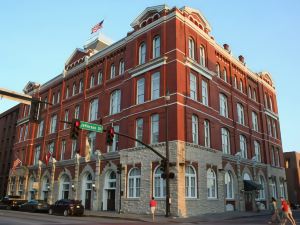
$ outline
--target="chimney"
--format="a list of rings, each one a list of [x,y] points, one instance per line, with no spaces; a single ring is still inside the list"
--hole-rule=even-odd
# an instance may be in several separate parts
[[[226,44],[223,44],[224,49],[229,52],[230,50],[230,49],[229,45],[225,43]]]
[[[241,55],[238,57],[240,62],[245,65],[244,59],[245,58]]]

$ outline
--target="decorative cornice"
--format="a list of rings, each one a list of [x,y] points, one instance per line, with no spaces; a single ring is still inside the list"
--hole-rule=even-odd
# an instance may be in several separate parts
[[[152,60],[147,63],[140,65],[132,69],[128,70],[128,73],[131,74],[131,77],[134,77],[147,72],[153,69],[157,68],[162,65],[166,64],[167,58],[168,57],[165,56],[155,59]]]
[[[216,74],[215,72],[211,71],[207,68],[201,65],[194,60],[188,57],[186,59],[185,65],[196,71],[207,78],[211,80],[213,75],[214,77]]]

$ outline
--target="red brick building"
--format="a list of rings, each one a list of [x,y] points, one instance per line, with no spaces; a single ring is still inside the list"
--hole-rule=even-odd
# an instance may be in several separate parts
[[[28,83],[26,93],[34,95],[53,105],[42,105],[39,124],[29,123],[28,117],[23,116],[28,107],[22,105],[17,127],[17,140],[13,148],[25,164],[10,178],[17,182],[20,178],[25,189],[23,198],[44,198],[51,202],[61,198],[69,198],[82,199],[87,209],[98,210],[121,210],[127,212],[144,213],[148,212],[148,200],[153,195],[158,201],[159,213],[164,213],[165,205],[165,181],[161,176],[160,158],[136,142],[123,137],[115,137],[112,147],[106,145],[105,134],[81,131],[77,142],[70,139],[68,126],[60,121],[70,121],[74,118],[107,126],[113,125],[116,131],[135,137],[150,145],[164,155],[168,142],[171,162],[176,164],[170,168],[176,177],[170,181],[171,195],[171,215],[187,216],[210,212],[222,212],[226,210],[255,210],[259,202],[262,209],[268,206],[267,202],[272,196],[277,197],[285,194],[285,176],[275,86],[270,74],[266,72],[254,73],[247,67],[243,56],[236,58],[232,55],[228,45],[220,46],[210,34],[211,28],[207,20],[198,10],[187,7],[179,8],[161,5],[147,8],[131,23],[133,30],[128,33],[126,37],[112,44],[107,42],[101,35],[81,49],[76,49],[66,62],[64,72],[41,86]],[[52,154],[51,162],[46,166],[44,158],[48,151]],[[122,164],[122,175],[116,173],[118,163]]]
[[[0,198],[6,195],[6,190],[9,176],[9,172],[11,165],[11,164],[13,157],[13,147],[15,142],[16,126],[19,110],[19,105],[18,105],[0,114]]]

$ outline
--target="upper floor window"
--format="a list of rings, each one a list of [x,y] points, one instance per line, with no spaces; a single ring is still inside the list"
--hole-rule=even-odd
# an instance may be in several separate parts
[[[151,99],[154,100],[160,97],[160,74],[161,73],[157,72],[153,74],[152,73],[151,80]]]
[[[207,197],[210,198],[217,198],[217,184],[216,175],[213,169],[209,168],[207,171]]]
[[[43,134],[44,120],[41,120],[38,126],[37,134],[37,138],[40,137],[42,137]]]
[[[265,107],[268,108],[269,108],[268,100],[267,95],[265,92],[264,97]]]
[[[124,73],[125,71],[125,67],[124,60],[120,60],[119,65],[119,75],[125,74]]]
[[[89,121],[92,121],[97,120],[98,116],[98,99],[94,99],[90,101],[89,112]]]
[[[254,147],[256,159],[257,162],[261,162],[261,153],[260,146],[259,142],[255,141],[254,142]]]
[[[161,37],[157,36],[153,39],[153,58],[157,58],[160,57],[160,38]]]
[[[190,95],[191,99],[196,100],[197,100],[197,83],[196,76],[192,74],[190,74]]]
[[[112,79],[116,76],[115,65],[113,64],[111,64],[110,71],[110,78]]]
[[[253,93],[253,100],[256,101],[257,101],[256,90],[254,88]]]
[[[252,112],[252,129],[257,132],[258,132],[258,116],[256,112]]]
[[[196,198],[196,192],[197,188],[196,175],[195,169],[191,166],[186,166],[185,173],[185,197],[188,198]]]
[[[198,140],[198,117],[196,115],[192,115],[192,140],[194,144],[198,144],[199,143]]]
[[[226,83],[227,81],[227,71],[225,67],[223,72],[224,80]]]
[[[188,47],[189,52],[189,56],[191,59],[195,59],[195,44],[193,39],[191,38],[189,38]]]
[[[47,105],[48,99],[46,96],[45,98],[44,102],[45,100],[44,109],[46,109],[48,104]]]
[[[75,119],[79,119],[80,107],[78,104],[75,108],[74,113],[74,117]]]
[[[80,94],[83,90],[83,80],[81,79],[79,83],[79,92]]]
[[[140,197],[140,193],[141,175],[141,170],[138,168],[134,168],[129,171],[128,180],[128,197],[131,198],[136,198]]]
[[[240,137],[240,145],[241,157],[243,158],[247,158],[247,146],[246,137],[242,135],[238,136]]]
[[[210,122],[208,120],[204,120],[204,143],[205,147],[210,147]]]
[[[151,143],[158,143],[159,141],[159,115],[157,114],[155,114],[151,116]]]
[[[24,140],[27,140],[28,134],[28,123],[25,127]]]
[[[39,160],[41,147],[40,145],[36,146],[35,149],[34,160],[33,165],[37,165]]]
[[[55,116],[54,114],[51,118],[50,127],[50,132],[49,133],[51,134],[56,132],[57,117],[56,113]]]
[[[19,137],[19,141],[20,143],[23,139],[23,129],[25,128],[21,127],[20,130]]]
[[[116,90],[112,92],[110,99],[110,113],[111,115],[117,113],[121,112],[120,111],[121,96],[121,92],[120,90]]]
[[[72,90],[72,94],[73,96],[76,95],[76,83],[73,83]]]
[[[111,146],[108,146],[108,152],[115,152],[119,150],[119,136],[115,134],[113,140],[113,142]],[[119,132],[120,129],[118,125],[116,125],[115,124],[114,129],[115,132]]]
[[[95,82],[95,78],[93,73],[90,78],[90,88],[94,87]]]
[[[145,80],[146,79],[142,78],[138,80],[137,83],[137,104],[140,104],[144,102],[144,96],[145,98],[144,94],[145,90],[144,91],[145,87]]]
[[[54,152],[54,142],[52,141],[48,143],[48,150],[51,154],[52,156]]]
[[[251,100],[252,98],[252,93],[250,85],[248,88],[248,96]]]
[[[243,82],[241,78],[240,81],[240,91],[243,92]]]
[[[220,72],[221,74],[220,70],[220,66],[217,62],[216,67],[216,72],[218,77],[221,77],[221,75]]]
[[[208,105],[208,96],[209,98],[208,93],[208,82],[204,80],[202,80],[202,104],[206,105],[207,107]]]
[[[237,88],[237,77],[238,76],[234,75],[234,88]]]
[[[271,148],[271,152],[272,162],[271,162],[274,167],[276,165],[275,156],[275,149],[273,145]]]
[[[272,135],[272,131],[271,122],[269,117],[267,117],[267,123],[268,133],[271,137]]]
[[[77,140],[72,140],[71,155],[71,159],[75,157],[77,150]]]
[[[53,93],[52,96],[52,104],[53,106],[56,102],[55,101],[55,93]]]
[[[99,71],[98,74],[98,85],[101,85],[103,81],[103,76],[102,71]]]
[[[276,124],[275,120],[272,120],[272,122],[273,134],[274,138],[277,138],[277,131]]]
[[[221,92],[220,97],[220,115],[225,117],[228,118],[228,104],[227,97],[223,94]]]
[[[57,95],[57,99],[56,103],[59,104],[60,102],[60,92],[58,92]]]
[[[200,48],[200,52],[199,50],[200,56],[200,65],[205,66],[206,64],[205,60],[206,56],[205,55],[205,50],[203,46],[201,44]]]
[[[60,160],[64,160],[65,158],[66,143],[66,141],[64,140],[62,140],[61,145]]]
[[[244,112],[244,107],[239,103],[237,103],[237,109],[238,119],[238,123],[243,124],[241,125],[245,125]]]
[[[143,41],[139,47],[139,64],[144,64],[146,60],[146,45]]]
[[[65,110],[64,122],[65,121],[69,121],[69,110]],[[67,125],[69,124],[65,123],[64,124],[64,129],[67,129],[68,126]]]
[[[69,86],[67,86],[66,89],[66,97],[64,98],[68,99],[69,97]]]
[[[270,110],[273,111],[273,107],[272,98],[270,96],[269,98]]]
[[[222,150],[224,154],[230,154],[230,136],[229,131],[225,128],[221,128],[222,144]]]
[[[140,118],[136,120],[136,139],[141,140],[139,141],[143,141],[143,120],[144,119]],[[138,142],[136,142],[136,146],[140,146],[142,145]]]

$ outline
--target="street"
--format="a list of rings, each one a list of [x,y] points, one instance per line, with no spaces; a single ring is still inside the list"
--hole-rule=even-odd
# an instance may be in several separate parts
[[[264,224],[268,224],[270,217],[269,215],[261,215],[254,217],[249,217],[230,219],[222,219],[212,218],[195,220],[195,218],[191,219],[182,219],[184,218],[176,219],[172,218],[168,219],[162,218],[157,218],[156,222],[151,222],[151,219],[149,217],[149,222],[139,221],[138,215],[136,221],[116,218],[89,217],[76,217],[52,216],[47,214],[31,213],[15,211],[0,210],[0,225],[52,225],[56,224],[69,225],[74,224],[83,225],[108,225],[121,224],[125,225],[136,224],[187,224],[185,225],[198,224],[210,225],[217,224],[223,225],[238,224],[258,224],[256,225]],[[296,220],[297,224],[300,224],[300,210],[292,212]]]

